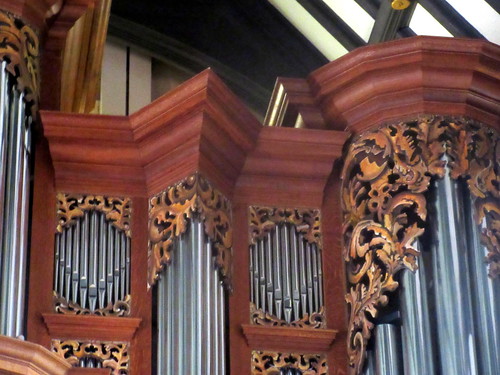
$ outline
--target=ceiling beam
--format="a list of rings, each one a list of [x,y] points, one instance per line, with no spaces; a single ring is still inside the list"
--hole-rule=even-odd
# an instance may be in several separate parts
[[[496,12],[500,14],[500,0],[485,0]]]
[[[321,0],[296,0],[305,9],[330,33],[348,50],[350,51],[356,48],[366,45],[366,42],[343,21],[326,3]]]
[[[395,39],[397,37],[403,37],[412,33],[408,26],[416,6],[417,1],[412,1],[409,7],[403,10],[396,10],[392,8],[390,1],[385,0],[381,2],[375,19],[375,23],[370,36],[369,41],[370,44],[383,42]],[[408,33],[397,33],[403,29],[407,29]]]
[[[419,0],[419,3],[440,23],[455,37],[480,38],[484,38],[484,36],[478,31],[458,12],[445,0]]]

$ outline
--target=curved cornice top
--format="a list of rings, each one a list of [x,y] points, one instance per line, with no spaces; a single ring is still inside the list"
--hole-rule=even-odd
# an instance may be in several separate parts
[[[468,116],[500,130],[500,46],[480,39],[465,39],[419,36],[360,48],[311,73],[308,79],[314,97],[319,104],[328,127],[332,129],[348,131],[358,133],[381,124],[425,113]]]

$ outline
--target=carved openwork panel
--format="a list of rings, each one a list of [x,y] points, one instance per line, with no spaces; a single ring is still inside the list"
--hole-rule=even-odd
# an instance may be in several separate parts
[[[253,351],[252,354],[252,375],[280,375],[282,369],[294,369],[299,370],[302,375],[325,375],[328,373],[328,369],[325,355],[311,354],[280,353],[276,352]]]
[[[251,323],[260,325],[277,326],[289,326],[301,328],[326,328],[326,323],[323,304],[323,280],[320,226],[321,227],[320,211],[316,209],[294,209],[251,206],[249,210],[250,256],[250,292],[251,296],[250,311]]]
[[[57,197],[57,208],[58,224],[56,229],[55,242],[54,306],[57,312],[65,314],[89,314],[105,316],[126,316],[130,314],[130,273],[131,231],[130,227],[131,213],[131,200],[127,198],[119,198],[90,195],[75,195],[59,193]]]
[[[500,147],[499,136],[493,129],[463,118],[451,118],[439,116],[426,116],[413,121],[393,124],[362,134],[353,141],[348,150],[342,175],[342,201],[344,216],[344,255],[348,280],[350,285],[346,300],[349,306],[348,347],[350,366],[353,373],[358,374],[364,364],[366,347],[373,325],[371,319],[377,317],[379,309],[388,303],[387,293],[395,290],[399,286],[394,276],[404,268],[415,270],[418,250],[411,245],[423,232],[427,215],[425,194],[432,178],[442,177],[448,166],[451,178],[461,178],[466,180],[475,203],[477,223],[486,222],[481,240],[488,250],[489,275],[496,278],[500,273],[500,247],[499,214],[500,182],[499,174]],[[447,166],[444,159],[445,153],[449,161]]]
[[[225,284],[230,286],[232,234],[231,219],[231,205],[225,196],[211,185],[208,180],[201,175],[197,173],[190,176],[150,199],[149,220],[148,284],[149,288],[156,282],[162,269],[170,263],[170,255],[175,239],[186,232],[189,220],[195,215],[203,221],[205,233],[212,242],[216,256],[216,265],[219,269]]]
[[[38,36],[32,28],[10,14],[0,10],[0,60],[8,60],[7,69],[13,76],[17,78],[17,86],[20,91],[26,91],[26,102],[38,101],[39,89],[39,40]]]
[[[52,350],[60,356],[69,362],[72,366],[77,367],[110,368],[113,375],[122,375],[129,374],[129,358],[128,351],[129,347],[128,343],[101,342],[69,340],[52,340]]]

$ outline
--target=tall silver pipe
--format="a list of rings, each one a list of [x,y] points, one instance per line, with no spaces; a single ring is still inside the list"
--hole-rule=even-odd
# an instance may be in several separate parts
[[[114,300],[120,300],[120,268],[121,258],[120,260],[121,252],[121,242],[120,233],[117,229],[114,232],[114,259],[113,282],[113,286]]]
[[[127,295],[131,293],[130,285],[131,281],[131,242],[130,238],[126,237],[126,260],[125,281],[125,289],[126,287],[125,295]]]
[[[65,245],[66,249],[64,273],[64,297],[69,301],[71,297],[71,287],[72,265],[72,227],[70,227],[66,230],[62,232],[65,237]],[[63,292],[63,290],[60,291]]]
[[[54,279],[53,286],[54,290],[58,291],[59,279],[59,265],[60,251],[61,233],[57,233],[55,239],[55,244],[54,275]]]
[[[212,342],[211,349],[212,364],[210,373],[218,375],[218,371],[219,363],[218,361],[219,351],[219,309],[217,275],[218,271],[213,266],[210,272],[211,277],[209,281],[211,285],[212,298],[211,296],[212,305],[210,307],[210,312],[212,324],[212,334],[211,332]]]
[[[89,245],[89,212],[85,210],[82,225],[82,248],[80,260],[81,267],[80,290],[80,295],[81,307],[85,308],[89,305],[87,304],[88,284],[88,267]]]
[[[319,297],[319,306],[322,307],[324,303],[323,300],[324,296],[323,287],[323,273],[322,266],[323,268],[322,257],[322,250],[315,246],[315,250],[317,255],[317,260],[318,276],[319,294],[318,299]]]
[[[203,293],[204,289],[203,287],[205,282],[203,268],[204,264],[203,259],[204,253],[206,252],[204,231],[202,222],[196,222],[194,225],[195,234],[194,232],[192,247],[197,250],[194,255],[195,263],[194,273],[196,286],[196,300],[197,302],[195,315],[196,319],[196,358],[199,364],[198,371],[202,374],[204,367],[204,363],[203,359],[206,354],[204,350],[204,335],[203,331],[204,325],[204,319],[206,319],[204,312],[204,302]]]
[[[89,243],[90,241],[89,262],[89,286],[88,288],[89,304],[91,311],[96,310],[98,292],[97,294],[98,270],[98,216],[96,211],[90,211],[90,236]]]
[[[467,251],[471,271],[472,289],[472,297],[474,317],[474,325],[478,355],[478,365],[480,374],[489,375],[493,375],[497,374],[500,368],[500,278],[491,279],[487,274],[487,268],[484,261],[487,251],[480,241],[480,230],[484,229],[485,223],[483,220],[482,226],[478,227],[474,219],[474,206],[468,190],[464,185],[464,195],[466,226],[469,231],[467,236],[468,240]]]
[[[78,303],[79,279],[80,275],[79,270],[80,266],[79,261],[80,254],[81,232],[81,225],[82,223],[80,219],[74,224],[73,247],[73,254],[72,277],[72,300]]]
[[[175,374],[183,373],[186,365],[183,360],[188,357],[186,352],[185,354],[185,329],[184,320],[186,319],[185,310],[186,303],[185,294],[185,285],[186,281],[185,268],[185,248],[183,239],[180,237],[177,242],[178,243],[177,247],[178,257],[176,278],[179,280],[176,284],[178,291],[177,299],[178,299],[176,315],[176,319],[173,323],[177,325],[177,358],[175,358]]]
[[[105,215],[101,213],[99,215],[99,223],[98,238],[99,242],[98,257],[98,296],[99,308],[103,308],[106,306],[106,302],[105,298],[106,294],[106,267],[107,233],[107,224],[105,220]]]
[[[260,294],[259,299],[261,304],[261,308],[266,311],[266,274],[265,259],[264,244],[262,239],[257,240],[257,245],[259,257],[259,290]]]
[[[158,334],[157,341],[157,374],[166,374],[166,364],[167,362],[165,356],[170,348],[167,347],[167,341],[166,336],[168,336],[167,323],[166,324],[167,316],[171,313],[168,309],[168,295],[167,290],[168,286],[166,282],[167,276],[170,271],[170,267],[166,267],[157,283],[157,325],[158,329],[157,334]]]
[[[211,245],[209,241],[207,241],[205,260],[205,264],[206,280],[207,280],[205,292],[206,306],[210,308],[213,304],[212,299],[212,286],[210,282],[209,283],[210,279],[212,267],[212,249]],[[213,360],[212,355],[213,351],[212,346],[213,325],[212,320],[212,316],[208,310],[207,314],[208,318],[206,322],[205,333],[206,331],[206,344],[205,348],[206,356],[205,368],[211,373]]]
[[[311,244],[311,259],[312,265],[313,283],[314,305],[314,311],[316,312],[320,310],[319,291],[319,278],[317,258],[317,248],[315,244]]]
[[[275,305],[276,315],[279,319],[282,319],[282,280],[281,257],[280,227],[276,224],[275,231],[274,239],[273,256],[273,268],[274,278],[273,282],[274,286],[274,301]]]
[[[437,309],[437,328],[439,341],[447,344],[439,346],[441,362],[441,375],[473,375],[478,374],[476,359],[476,349],[474,339],[474,322],[472,312],[470,282],[470,270],[466,257],[463,253],[467,245],[465,237],[466,229],[464,225],[464,212],[457,184],[447,175],[441,180],[435,182],[436,198],[435,206],[436,214],[435,232],[437,236],[431,246],[434,258],[433,272],[435,284],[435,302]]]
[[[290,238],[291,258],[290,256],[291,264],[291,275],[292,289],[293,311],[293,320],[300,319],[300,294],[299,277],[298,252],[297,235],[295,227],[292,226],[290,229]]]
[[[298,237],[299,253],[299,272],[300,290],[301,304],[302,310],[301,315],[307,314],[307,285],[306,266],[305,255],[306,249],[305,242],[301,233],[300,233]]]
[[[291,323],[292,309],[291,280],[290,257],[289,234],[288,225],[284,224],[281,228],[281,236],[280,240],[282,247],[282,255],[283,283],[283,298],[284,316],[287,323]]]
[[[397,335],[398,327],[392,324],[380,324],[375,327],[375,340],[376,374],[379,375],[400,375],[401,373],[400,358],[398,350],[399,342]]]
[[[58,268],[59,266],[59,284],[58,289],[57,289],[62,296],[64,296],[64,290],[65,272],[65,268],[66,260],[65,262],[66,254],[66,231],[61,232],[60,241],[59,262]]]
[[[9,125],[8,114],[8,74],[6,71],[6,61],[2,61],[0,65],[0,245],[3,244],[3,235],[4,217],[5,211],[4,206],[5,182],[7,150],[8,144],[7,145]],[[3,254],[0,253],[0,282],[2,279],[2,269]]]
[[[427,298],[426,268],[423,258],[417,258],[418,268],[415,273],[408,270],[403,270],[402,281],[400,291],[400,300],[402,345],[404,357],[403,365],[405,375],[435,374],[433,343],[430,324],[429,309]],[[418,248],[420,247],[417,242],[414,246]]]
[[[271,232],[268,232],[266,237],[264,241],[264,245],[266,257],[266,278],[267,308],[269,313],[273,314],[273,299],[274,294],[273,277],[273,270],[272,247],[272,236]]]
[[[226,347],[225,338],[226,340],[225,334],[226,330],[225,327],[226,323],[225,314],[226,309],[225,308],[225,293],[223,285],[219,285],[220,299],[219,298],[220,308],[220,319],[221,319],[219,335],[221,341],[219,353],[220,359],[220,375],[225,375],[226,361]]]
[[[254,302],[257,308],[261,308],[261,305],[259,297],[259,282],[260,274],[259,263],[259,259],[257,245],[253,245],[253,263],[254,273],[253,278],[254,288],[253,286],[254,292]]]
[[[124,300],[127,293],[126,288],[125,290],[126,276],[126,246],[127,238],[124,232],[121,232],[120,235],[121,244],[120,265],[120,291],[121,291],[119,299]]]
[[[113,301],[114,277],[114,265],[115,243],[115,238],[114,240],[115,233],[115,229],[111,223],[108,223],[108,244],[109,246],[107,256],[108,256],[107,263],[107,285],[106,283],[107,291],[107,295],[108,301]]]
[[[306,254],[306,268],[307,288],[308,304],[308,308],[307,312],[310,314],[315,311],[314,310],[314,306],[313,287],[313,273],[311,257],[311,250],[312,252],[311,245],[308,243],[305,244]]]

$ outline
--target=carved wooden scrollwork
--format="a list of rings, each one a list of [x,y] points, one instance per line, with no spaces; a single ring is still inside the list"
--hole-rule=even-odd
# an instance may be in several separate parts
[[[252,375],[279,375],[282,368],[292,368],[301,370],[303,375],[325,375],[328,373],[328,369],[325,355],[309,354],[282,353],[258,351],[252,351]]]
[[[170,254],[175,239],[186,231],[189,219],[196,215],[204,222],[204,231],[213,243],[216,256],[216,265],[219,269],[226,285],[230,285],[232,235],[231,218],[231,207],[229,201],[202,176],[197,173],[192,175],[150,199],[149,222],[148,282],[150,288],[158,278],[161,271],[170,261]]]
[[[500,155],[499,135],[492,129],[466,119],[435,116],[427,116],[414,121],[397,123],[360,135],[350,144],[342,174],[342,203],[344,215],[344,254],[348,279],[350,286],[346,299],[349,306],[348,349],[351,374],[359,374],[363,366],[366,347],[373,325],[370,319],[377,317],[379,308],[388,303],[387,293],[395,290],[399,286],[394,276],[404,268],[416,270],[415,260],[419,253],[412,245],[417,237],[423,233],[427,214],[424,194],[428,188],[432,177],[444,177],[446,166],[443,157],[446,152],[451,178],[465,178],[475,202],[477,223],[486,222],[486,228],[483,232],[483,242],[488,249],[489,275],[496,278],[500,273],[500,210],[499,206],[500,190],[499,165]]]
[[[73,315],[87,315],[108,316],[121,317],[130,315],[131,296],[127,295],[123,301],[120,300],[113,303],[110,302],[106,307],[100,309],[92,310],[82,307],[77,303],[68,300],[54,291],[53,302],[55,311],[62,314]]]
[[[82,358],[88,357],[95,358],[101,362],[103,368],[110,368],[113,375],[122,375],[129,374],[129,366],[128,343],[96,342],[82,342],[74,340],[52,340],[52,350],[66,360],[73,366],[78,366]]]
[[[278,208],[251,206],[249,210],[250,214],[250,233],[251,243],[255,243],[256,240],[262,238],[280,223],[289,223],[295,226],[298,233],[302,233],[305,239],[310,243],[316,243],[319,249],[321,249],[321,236],[320,231],[321,225],[320,210],[316,209],[300,209]]]
[[[326,318],[324,312],[324,307],[321,307],[319,312],[315,312],[311,314],[306,314],[301,318],[290,323],[288,323],[284,320],[280,319],[273,315],[263,311],[262,309],[257,309],[254,303],[250,302],[250,317],[251,323],[259,325],[270,326],[274,326],[303,328],[326,329]]]
[[[125,232],[129,238],[131,235],[131,227],[130,223],[131,215],[131,198],[125,198],[107,197],[99,195],[78,195],[59,193],[57,196],[57,214],[58,224],[56,229],[60,234],[63,228],[75,224],[75,219],[83,217],[85,211],[96,210],[105,214],[106,219],[112,223],[117,228]]]
[[[32,28],[10,14],[0,10],[0,60],[7,60],[7,69],[11,74],[17,78],[17,86],[20,91],[26,91],[26,99],[28,102],[37,101],[39,93],[39,39],[37,34]]]

